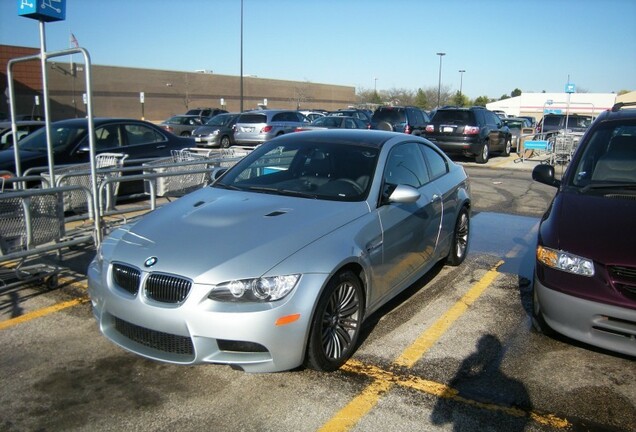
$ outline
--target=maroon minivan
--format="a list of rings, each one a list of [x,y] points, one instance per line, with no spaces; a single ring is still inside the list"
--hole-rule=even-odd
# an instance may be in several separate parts
[[[594,346],[636,357],[636,108],[636,103],[618,104],[598,117],[580,141],[569,165],[561,180],[556,179],[554,167],[549,165],[538,165],[533,172],[533,179],[558,188],[556,195],[543,217],[539,228],[533,291],[533,326],[545,334],[556,332]]]

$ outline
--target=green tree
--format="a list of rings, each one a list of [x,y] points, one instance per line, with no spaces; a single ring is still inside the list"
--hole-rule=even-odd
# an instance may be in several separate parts
[[[515,88],[510,94],[511,97],[514,97],[521,96],[522,92],[519,88]]]
[[[420,108],[425,109],[429,109],[430,106],[428,98],[426,92],[425,92],[420,88],[419,87],[415,97],[414,105]]]
[[[465,106],[470,105],[470,102],[467,96],[457,91],[453,96],[451,99],[452,104],[461,107]]]
[[[473,101],[473,105],[478,106],[486,106],[486,104],[490,102],[490,99],[486,96],[479,96]]]

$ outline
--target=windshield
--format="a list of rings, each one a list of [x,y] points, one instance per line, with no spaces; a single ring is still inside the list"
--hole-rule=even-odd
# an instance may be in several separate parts
[[[59,151],[68,147],[78,142],[86,134],[87,128],[82,125],[62,126],[56,127],[51,124],[51,139],[54,151]],[[46,128],[42,128],[28,135],[18,143],[20,150],[25,150],[39,152],[46,152]]]
[[[587,190],[598,188],[619,187],[636,187],[636,119],[628,122],[610,123],[597,128],[589,139],[572,177],[571,184],[576,187],[583,187]]]
[[[331,127],[335,128],[339,127],[341,122],[341,118],[329,117],[322,117],[315,120],[311,123],[312,126],[325,127]]]
[[[366,199],[375,170],[378,154],[378,149],[352,144],[316,143],[309,141],[290,140],[288,144],[280,144],[275,141],[261,146],[228,171],[220,180],[214,183],[214,187],[317,199],[344,201],[361,201]]]

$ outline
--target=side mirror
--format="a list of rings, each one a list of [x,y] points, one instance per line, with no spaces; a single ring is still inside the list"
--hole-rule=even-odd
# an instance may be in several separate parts
[[[410,186],[399,184],[393,191],[390,195],[388,199],[388,203],[411,203],[415,202],[419,199],[421,195],[418,190]]]
[[[220,178],[227,170],[227,168],[223,167],[215,167],[211,174],[211,178],[212,182],[213,182]]]
[[[544,184],[555,187],[559,187],[562,181],[555,179],[555,171],[554,166],[550,165],[544,165],[542,164],[535,167],[532,172],[532,176],[533,180],[537,181]]]

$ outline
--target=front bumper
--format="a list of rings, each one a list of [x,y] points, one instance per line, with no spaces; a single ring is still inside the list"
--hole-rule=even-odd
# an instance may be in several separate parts
[[[274,372],[292,369],[302,365],[315,301],[328,275],[315,274],[303,275],[294,291],[278,302],[264,303],[231,303],[214,301],[207,298],[211,285],[193,284],[188,296],[181,305],[160,304],[147,298],[141,288],[135,296],[114,285],[107,268],[104,272],[94,260],[88,271],[89,294],[92,302],[94,315],[104,336],[124,349],[150,359],[177,364],[191,364],[210,363],[225,364],[250,372]],[[300,319],[285,325],[275,325],[278,318],[300,313]]]
[[[539,303],[541,312],[547,324],[555,331],[576,340],[605,349],[632,356],[636,356],[636,310],[621,307],[583,299],[551,289],[542,284],[535,273],[534,284],[535,294]]]
[[[205,136],[195,136],[193,137],[196,144],[200,146],[211,147],[216,147],[220,145],[219,139],[219,135],[209,135]]]

